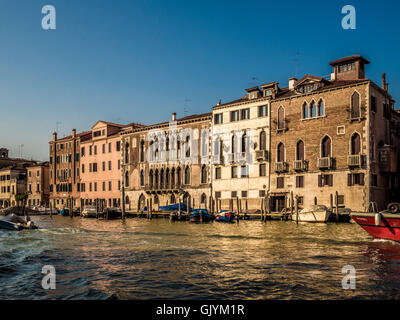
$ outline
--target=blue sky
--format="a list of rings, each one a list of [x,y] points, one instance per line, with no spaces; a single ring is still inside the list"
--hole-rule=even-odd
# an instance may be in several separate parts
[[[82,131],[87,130],[98,120],[124,123],[137,122],[148,124],[167,120],[174,111],[182,118],[185,106],[189,114],[209,112],[219,99],[225,102],[241,97],[245,88],[277,80],[283,88],[296,71],[295,56],[299,51],[298,77],[308,74],[323,76],[331,73],[330,61],[353,54],[360,54],[372,62],[366,68],[367,76],[380,85],[382,72],[386,72],[390,91],[395,100],[400,100],[399,23],[398,14],[400,6],[396,1],[226,1],[203,1],[53,0],[0,0],[0,146],[9,147],[12,156],[19,156],[22,143],[24,157],[44,160],[48,158],[48,142],[58,123],[59,136],[70,134],[72,128]],[[48,3],[56,7],[57,30],[46,31],[41,28],[41,8]],[[342,15],[341,8],[349,3],[356,8],[357,30],[344,30],[341,26]]]

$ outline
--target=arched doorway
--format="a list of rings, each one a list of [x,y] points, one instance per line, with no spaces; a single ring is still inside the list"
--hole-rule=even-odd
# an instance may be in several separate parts
[[[183,204],[187,206],[187,207],[191,207],[191,198],[190,194],[186,192],[183,196]]]
[[[138,210],[139,212],[143,210],[146,205],[146,199],[144,195],[142,194],[141,194],[138,201]]]

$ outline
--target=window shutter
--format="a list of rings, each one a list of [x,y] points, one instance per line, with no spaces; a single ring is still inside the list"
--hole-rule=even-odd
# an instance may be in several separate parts
[[[364,185],[364,173],[360,173],[360,185]]]
[[[321,187],[322,187],[322,175],[318,175],[318,186]]]
[[[348,186],[352,186],[352,175],[350,172],[348,175]]]
[[[328,186],[333,186],[333,174],[328,175],[329,179],[328,177]]]

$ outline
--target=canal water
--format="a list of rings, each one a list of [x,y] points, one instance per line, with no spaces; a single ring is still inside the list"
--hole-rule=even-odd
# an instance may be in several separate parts
[[[57,217],[32,217],[39,226],[39,230],[16,232],[0,230],[0,299],[326,299],[400,299],[400,244],[387,241],[374,240],[356,224],[298,224],[293,222],[269,221],[265,223],[258,221],[241,221],[237,224],[192,224],[188,222],[171,222],[166,219],[134,219],[107,221],[56,216]],[[41,285],[43,275],[41,271],[44,265],[53,265],[56,271],[56,290],[44,290]],[[342,289],[342,268],[347,265],[355,266],[356,274],[356,289]]]

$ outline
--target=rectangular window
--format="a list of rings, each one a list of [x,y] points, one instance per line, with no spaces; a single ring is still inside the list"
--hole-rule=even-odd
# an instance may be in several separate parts
[[[116,151],[120,151],[120,141],[117,141],[116,144]]]
[[[265,197],[266,193],[265,194],[265,190],[259,190],[259,197]]]
[[[92,192],[92,184],[90,181],[89,186],[89,191]]]
[[[377,110],[376,97],[372,96],[371,97],[371,111],[376,112]]]
[[[95,144],[94,149],[94,155],[97,155],[97,147]]]
[[[333,175],[331,174],[321,174],[323,175],[318,175],[318,185],[319,187],[328,186],[333,186]]]
[[[217,114],[215,114],[214,117],[214,124],[222,124],[223,122],[223,114],[221,113]]]
[[[103,191],[106,191],[106,184],[104,181],[102,184],[103,189],[102,187]]]
[[[267,116],[267,107],[266,105],[264,106],[259,106],[258,109],[258,117],[263,117]]]
[[[266,164],[260,164],[259,167],[259,175],[262,176],[266,176]]]
[[[237,178],[237,168],[236,166],[232,166],[231,169],[231,178]]]
[[[378,186],[377,175],[375,174],[371,174],[371,186],[377,187]]]
[[[296,176],[296,188],[303,188],[304,186],[304,176]]]
[[[101,136],[101,131],[99,130],[100,131],[95,131],[93,134],[94,137],[97,137]]]
[[[231,198],[236,198],[237,196],[237,191],[231,191]]]
[[[108,152],[111,153],[112,151],[112,145],[110,142],[108,145]]]
[[[93,172],[97,172],[97,163],[93,163]]]
[[[85,168],[84,164],[82,164],[82,168],[81,172],[84,173],[85,172]]]
[[[94,182],[94,191],[97,192],[97,182]]]
[[[242,179],[244,177],[248,177],[249,175],[248,170],[248,166],[244,165],[245,166],[241,166],[241,175]]]
[[[120,160],[118,160],[118,169],[120,169]]]
[[[221,198],[221,192],[219,191],[217,192],[215,192],[215,197],[216,199]]]
[[[277,188],[284,188],[284,177],[277,177]]]
[[[89,155],[92,155],[92,147],[90,144],[89,149]]]
[[[246,108],[248,109],[242,109],[241,112],[241,120],[246,120],[250,118],[250,109]]]
[[[102,165],[102,170],[105,171],[105,163],[103,160]]]
[[[110,160],[108,163],[108,170],[112,170],[112,163]]]
[[[81,149],[81,157],[84,157],[85,155],[85,149],[83,146]]]
[[[215,179],[221,179],[221,169],[222,168],[219,167],[215,168]]]
[[[106,151],[105,144],[102,144],[102,153],[104,154]]]
[[[112,183],[113,182],[109,181],[108,186],[109,191],[113,190],[112,189]]]
[[[348,186],[359,185],[364,185],[364,173],[349,173],[348,176]]]
[[[89,172],[92,172],[92,163],[89,163]],[[83,171],[84,171],[84,170],[83,169]]]
[[[248,193],[246,192],[248,191],[242,191],[241,194],[242,199],[243,198],[247,198]]]
[[[231,122],[238,121],[239,119],[239,111],[231,111],[230,116],[230,120]]]

